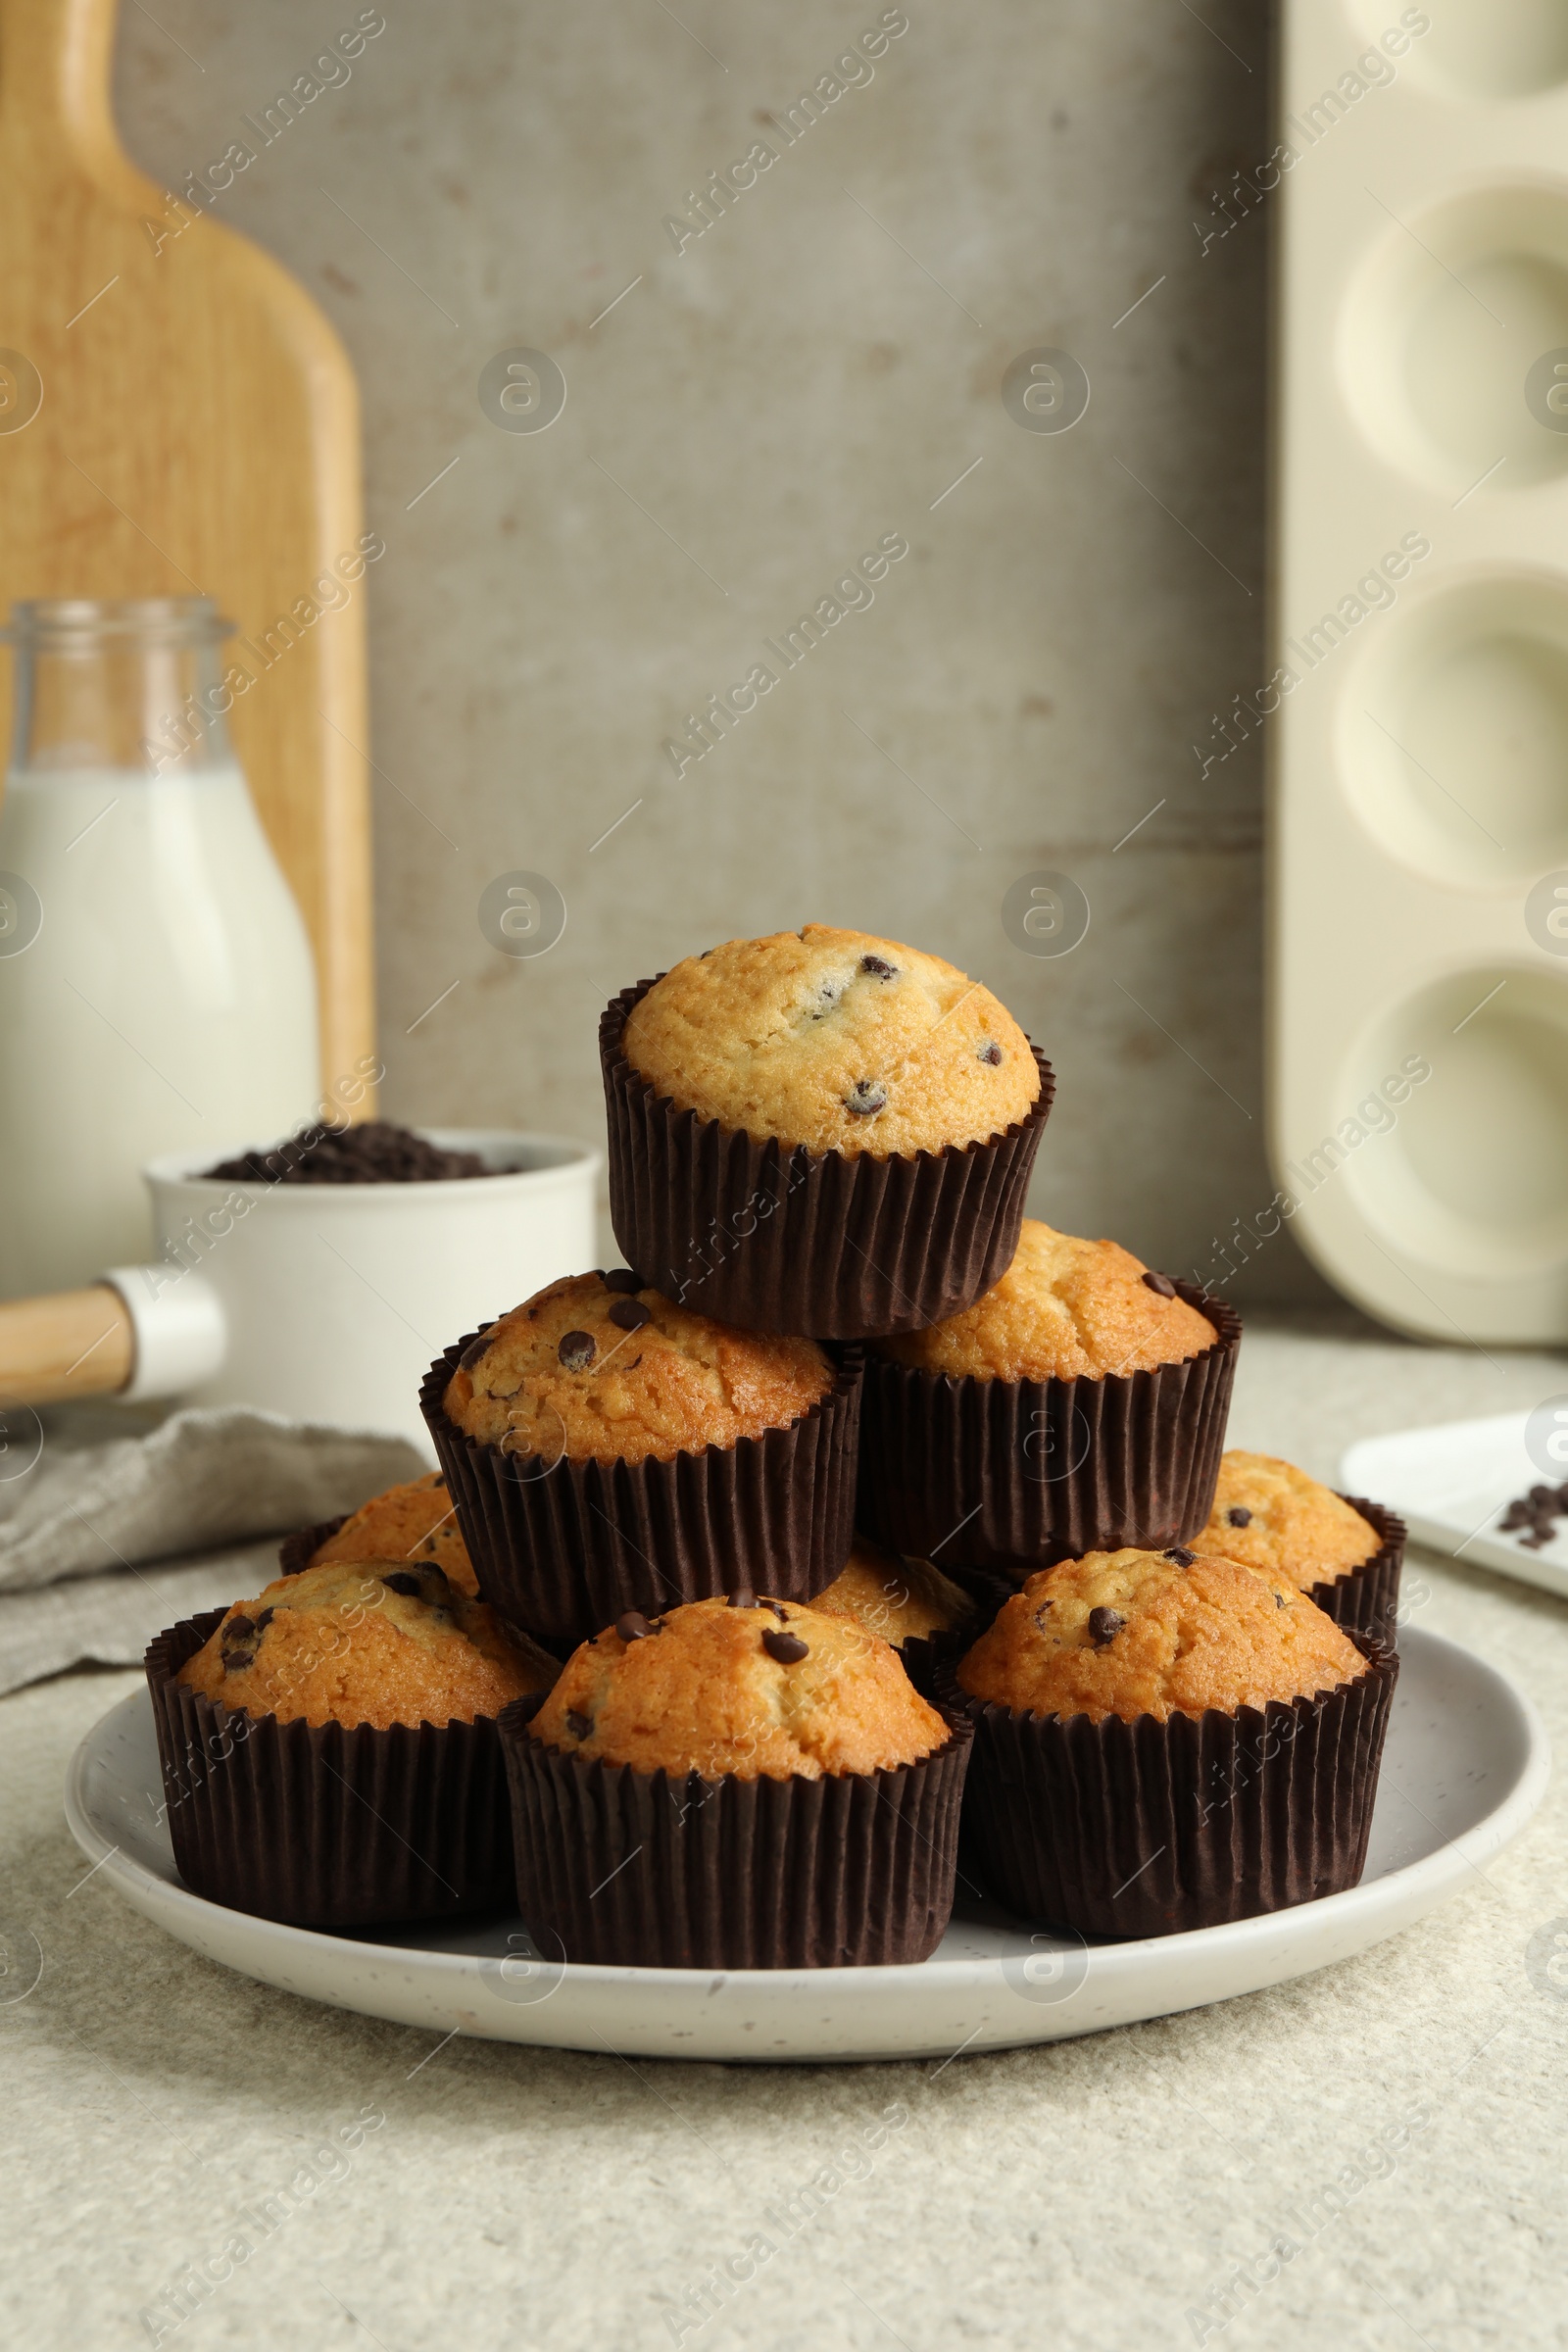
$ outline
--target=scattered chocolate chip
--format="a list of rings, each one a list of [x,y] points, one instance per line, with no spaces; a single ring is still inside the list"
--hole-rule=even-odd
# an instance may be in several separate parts
[[[225,1621],[222,1631],[222,1642],[226,1645],[231,1642],[246,1640],[255,1630],[255,1622],[241,1612],[236,1612]]]
[[[564,1335],[558,1346],[558,1359],[564,1367],[571,1371],[580,1371],[592,1364],[596,1353],[596,1345],[591,1335],[580,1330],[572,1330]]]
[[[1253,1514],[1248,1506],[1236,1505],[1228,1508],[1226,1515],[1228,1523],[1233,1527],[1242,1528],[1250,1525]]]
[[[628,1332],[641,1328],[652,1320],[651,1309],[637,1298],[626,1297],[617,1299],[609,1309],[609,1319],[619,1328]]]
[[[1511,1500],[1498,1524],[1502,1531],[1517,1531],[1528,1527],[1531,1533],[1519,1537],[1524,1548],[1541,1549],[1553,1540],[1555,1519],[1568,1514],[1568,1486],[1556,1488],[1539,1484],[1530,1488],[1526,1495]]]
[[[1283,1609],[1288,1605],[1285,1594],[1275,1590],[1274,1596],[1277,1608]]]
[[[728,1597],[727,1605],[731,1608],[752,1610],[759,1606],[755,1594],[749,1588],[738,1588]]]
[[[654,1630],[642,1612],[631,1610],[623,1613],[616,1621],[615,1631],[619,1639],[628,1644],[650,1637]]]
[[[475,1337],[463,1351],[459,1360],[461,1368],[472,1370],[488,1349],[493,1329],[493,1325]]]
[[[775,1600],[768,1599],[759,1604],[772,1610],[781,1623],[789,1623],[788,1614],[784,1606]]]
[[[1034,1611],[1034,1622],[1037,1628],[1043,1632],[1049,1631],[1045,1621],[1052,1609],[1052,1601],[1048,1599],[1041,1602]]]
[[[380,1581],[387,1590],[410,1597],[420,1597],[423,1591],[421,1580],[412,1572],[399,1570],[382,1577]]]
[[[246,1647],[225,1647],[220,1654],[224,1675],[246,1670],[256,1662],[254,1649]]]
[[[808,1644],[798,1637],[788,1633],[769,1629],[761,1637],[763,1649],[780,1664],[789,1665],[798,1662],[808,1654]]]
[[[579,1740],[587,1739],[592,1730],[592,1722],[590,1718],[574,1710],[568,1710],[565,1717],[566,1727],[571,1736]]]
[[[896,976],[898,968],[879,956],[868,954],[860,959],[859,969],[862,973],[882,979],[889,979]]]
[[[1001,1047],[993,1041],[985,1041],[978,1049],[977,1058],[984,1064],[995,1067],[1002,1064],[1004,1056]]]
[[[1149,1270],[1143,1273],[1142,1280],[1146,1286],[1163,1298],[1171,1298],[1175,1296],[1175,1286],[1169,1277],[1160,1272]]]
[[[846,1109],[854,1116],[872,1116],[884,1109],[888,1100],[885,1088],[875,1081],[867,1079],[857,1082],[850,1093],[844,1100]]]
[[[273,1606],[269,1606],[261,1612],[255,1622],[257,1634],[263,1633],[273,1618],[275,1611]]]
[[[1191,1549],[1179,1544],[1165,1549],[1162,1556],[1173,1563],[1183,1568],[1192,1565],[1197,1556]]]
[[[1088,1619],[1088,1629],[1092,1642],[1098,1647],[1107,1645],[1120,1631],[1125,1621],[1122,1615],[1107,1606],[1097,1606],[1090,1611]]]
[[[629,1268],[615,1268],[606,1272],[603,1278],[607,1289],[619,1294],[635,1294],[646,1287],[640,1274]]]

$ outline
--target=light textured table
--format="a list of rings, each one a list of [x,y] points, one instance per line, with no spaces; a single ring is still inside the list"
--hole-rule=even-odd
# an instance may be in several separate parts
[[[1568,2066],[1568,1994],[1524,1965],[1532,1936],[1568,1908],[1563,1788],[1555,1784],[1532,1829],[1456,1902],[1361,1959],[1220,2008],[1032,2051],[840,2070],[678,2066],[435,2037],[300,2002],[199,1961],[88,1879],[61,1819],[61,1784],[75,1740],[136,1679],[120,1673],[72,1675],[0,1704],[6,1918],[43,1945],[44,1975],[28,1998],[0,2005],[11,2328],[17,2346],[237,2345],[623,2352],[673,2344],[946,2351],[968,2342],[1096,2347],[1209,2343],[1405,2349],[1561,2343],[1568,2236],[1560,2185]],[[1244,1348],[1232,1436],[1330,1475],[1353,1436],[1531,1403],[1564,1386],[1562,1363],[1255,1329]],[[1568,1749],[1568,1605],[1416,1554],[1406,1579],[1427,1623],[1514,1673]],[[257,2249],[176,2328],[162,2292],[246,2229]],[[752,2278],[710,2292],[706,2325],[686,2298],[729,2263]],[[1224,2327],[1209,2295],[1248,2264]],[[272,2196],[273,2228],[244,2223]]]

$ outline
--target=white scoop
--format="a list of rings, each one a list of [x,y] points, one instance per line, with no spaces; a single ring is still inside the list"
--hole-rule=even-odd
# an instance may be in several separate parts
[[[368,1184],[231,1183],[195,1172],[252,1148],[242,1144],[159,1159],[145,1167],[162,1259],[149,1265],[112,1268],[88,1289],[0,1304],[0,1405],[114,1393],[129,1399],[175,1397],[194,1404],[243,1403],[304,1420],[403,1433],[433,1458],[416,1396],[428,1364],[466,1331],[514,1305],[550,1281],[593,1265],[599,1152],[567,1138],[495,1131],[420,1130],[437,1147],[476,1152],[498,1173],[483,1178]]]

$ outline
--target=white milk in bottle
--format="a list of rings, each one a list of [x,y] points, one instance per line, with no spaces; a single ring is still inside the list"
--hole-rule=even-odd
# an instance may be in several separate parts
[[[118,601],[53,600],[17,606],[9,634],[18,664],[15,745],[0,813],[0,1298],[75,1287],[112,1265],[146,1259],[153,1235],[140,1165],[158,1154],[270,1141],[310,1115],[319,1093],[315,969],[304,926],[228,744],[217,649],[228,628],[208,599]]]

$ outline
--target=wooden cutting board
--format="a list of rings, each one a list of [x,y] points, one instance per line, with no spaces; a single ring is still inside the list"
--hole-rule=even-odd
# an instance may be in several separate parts
[[[374,1049],[365,662],[366,618],[358,395],[349,360],[323,314],[272,258],[215,219],[194,182],[184,203],[134,169],[120,146],[109,105],[116,0],[0,0],[0,608],[36,596],[213,595],[245,641],[227,653],[256,674],[230,713],[235,748],[314,941],[320,996],[324,1087]],[[0,723],[10,741],[12,663],[0,661]]]

